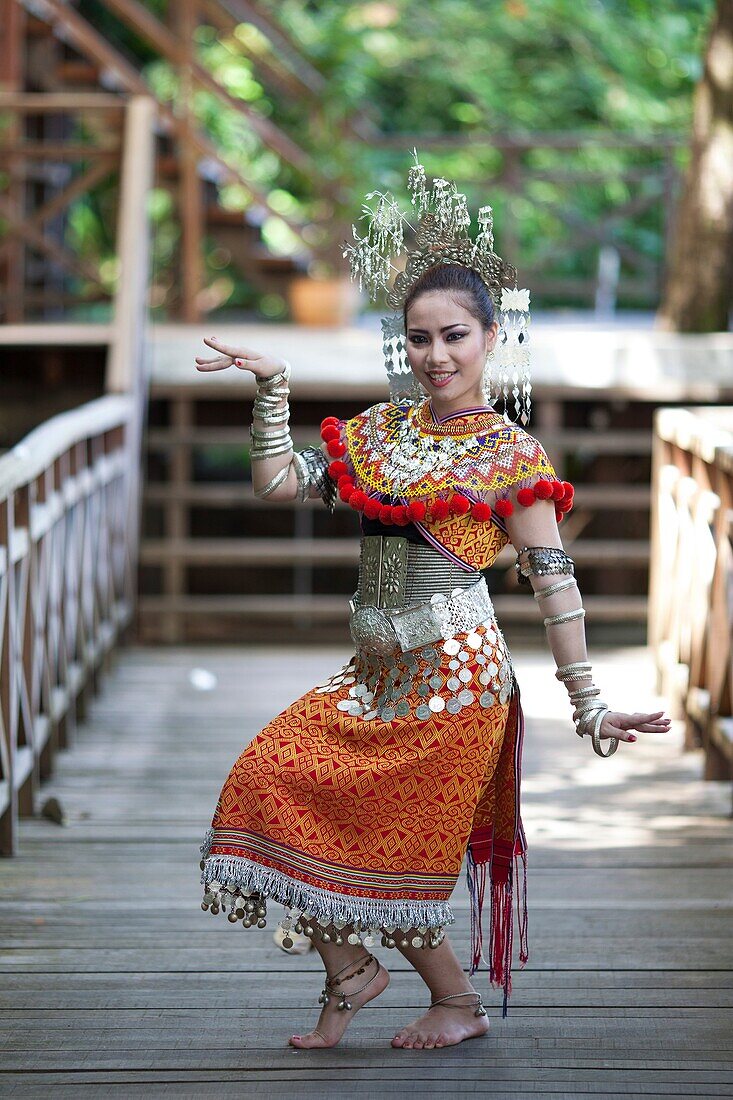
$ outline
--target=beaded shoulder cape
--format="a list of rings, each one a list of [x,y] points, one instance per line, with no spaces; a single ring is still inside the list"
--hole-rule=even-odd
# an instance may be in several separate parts
[[[509,540],[503,520],[513,512],[516,505],[527,508],[539,500],[553,500],[558,522],[572,508],[573,486],[559,479],[541,443],[521,427],[507,423],[502,415],[487,407],[466,409],[439,420],[434,415],[429,399],[421,404],[381,402],[348,420],[328,416],[321,424],[321,434],[332,460],[328,473],[338,484],[339,497],[356,510],[387,525],[415,524],[429,540],[471,568],[486,568]]]

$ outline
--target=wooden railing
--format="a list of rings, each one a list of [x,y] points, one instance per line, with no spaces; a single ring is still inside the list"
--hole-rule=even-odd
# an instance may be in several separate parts
[[[38,782],[50,773],[55,751],[69,744],[88,697],[98,689],[101,670],[108,665],[111,649],[133,614],[136,548],[130,543],[137,526],[129,521],[137,511],[132,448],[136,443],[135,402],[131,396],[107,396],[47,421],[0,459],[0,855],[15,852],[17,814],[31,814]]]
[[[655,654],[658,677],[657,689],[671,700],[672,713],[686,720],[685,747],[703,747],[705,755],[705,779],[733,778],[733,407],[709,407],[702,409],[661,409],[656,413],[652,471],[651,561],[649,603],[649,642]]]

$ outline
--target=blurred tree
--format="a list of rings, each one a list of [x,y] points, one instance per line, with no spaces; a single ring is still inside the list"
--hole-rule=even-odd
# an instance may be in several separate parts
[[[690,164],[677,214],[672,226],[667,282],[659,316],[660,326],[682,332],[705,332],[728,329],[733,298],[733,0],[718,0],[705,55],[704,70],[695,92]]]

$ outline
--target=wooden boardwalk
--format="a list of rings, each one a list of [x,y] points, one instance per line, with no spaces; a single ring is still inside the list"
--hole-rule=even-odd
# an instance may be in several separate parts
[[[68,818],[65,827],[41,818],[23,822],[19,858],[0,862],[0,1044],[0,1096],[46,1097],[379,1096],[394,1094],[511,1097],[733,1097],[731,1004],[733,848],[728,785],[702,782],[700,755],[680,753],[680,729],[621,747],[612,760],[601,760],[574,735],[562,687],[554,680],[549,652],[514,652],[528,723],[524,765],[523,814],[529,842],[529,965],[516,976],[508,1019],[502,1020],[500,991],[488,990],[485,973],[475,977],[490,1010],[491,1034],[457,1048],[428,1051],[393,1051],[389,1037],[425,1003],[425,989],[396,952],[379,951],[394,973],[387,994],[357,1017],[339,1049],[307,1053],[285,1046],[286,1035],[315,1021],[320,984],[315,956],[288,958],[272,944],[271,929],[245,931],[201,912],[197,849],[224,777],[246,739],[288,702],[342,663],[342,650],[150,649],[124,650],[71,753],[61,754],[57,774],[42,794],[58,798]],[[590,654],[606,700],[622,709],[654,709],[649,659],[641,649]],[[468,956],[467,898],[462,881],[454,897],[459,920],[453,935],[461,958]]]

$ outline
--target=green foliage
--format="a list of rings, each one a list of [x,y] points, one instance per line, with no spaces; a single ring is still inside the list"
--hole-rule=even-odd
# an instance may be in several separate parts
[[[405,0],[373,0],[361,3],[334,0],[260,0],[325,80],[326,93],[318,100],[285,92],[257,59],[264,59],[285,74],[290,70],[287,54],[274,49],[258,27],[242,22],[231,36],[200,26],[195,41],[196,55],[233,97],[271,121],[300,146],[313,168],[304,171],[287,163],[263,142],[247,120],[207,90],[195,92],[197,121],[228,161],[269,197],[272,209],[260,228],[271,250],[284,254],[303,247],[277,213],[305,224],[304,235],[334,256],[368,189],[389,189],[402,196],[413,143],[430,175],[454,177],[474,208],[489,201],[494,208],[498,248],[515,262],[539,306],[589,302],[601,245],[612,244],[620,252],[625,305],[654,306],[675,173],[684,162],[693,86],[698,76],[713,0]],[[96,0],[81,0],[80,9],[139,64],[156,92],[175,109],[180,95],[180,74],[128,31]],[[155,195],[155,257],[159,304],[171,303],[175,294],[176,208]],[[227,270],[214,240],[208,250],[207,279],[218,281],[215,298],[245,307],[260,301],[267,316],[279,316],[277,294],[264,300],[234,269]],[[226,208],[263,220],[246,187],[212,182]],[[74,231],[82,252],[96,232],[90,210],[76,217]],[[389,136],[389,142],[359,138],[353,130],[360,120]],[[164,19],[172,0],[154,0],[145,5]],[[508,133],[520,139],[518,148],[507,148],[500,138]]]

